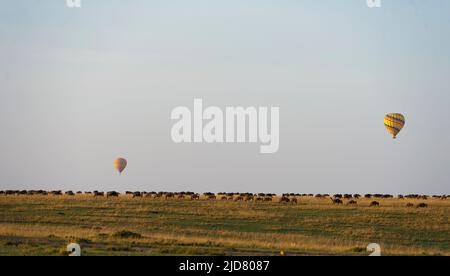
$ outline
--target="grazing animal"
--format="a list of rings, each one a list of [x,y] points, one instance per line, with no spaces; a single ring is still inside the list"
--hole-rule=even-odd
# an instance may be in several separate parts
[[[293,198],[289,201],[291,201],[291,203],[295,204],[293,203],[297,204],[298,202],[297,198]]]
[[[119,193],[114,191],[109,191],[111,192],[107,192],[106,196],[108,197],[106,198],[111,197],[118,197],[119,195]]]
[[[380,203],[376,201],[372,201],[370,204],[370,207],[376,207],[380,206]]]
[[[347,202],[347,205],[356,205],[357,203],[357,201],[353,200],[351,200]]]
[[[243,196],[239,196],[235,198],[234,201],[243,201],[244,200]]]
[[[289,203],[290,201],[290,199],[289,198],[284,196],[283,198],[282,196],[279,202],[282,203]]]
[[[425,203],[420,203],[415,207],[418,208],[426,208],[429,206]]]
[[[337,198],[332,198],[330,197],[331,200],[333,204],[342,204],[343,203],[341,199]]]
[[[244,197],[244,201],[250,201],[254,200],[254,199],[253,195],[248,195]]]
[[[406,207],[414,207],[414,204],[412,203],[408,203],[407,202]]]
[[[104,192],[102,192],[94,191],[94,197],[101,196],[103,197],[104,196]]]
[[[142,197],[142,193],[140,192],[134,192],[132,196],[132,198],[138,197]]]
[[[191,200],[196,200],[200,199],[200,196],[198,194],[194,194],[192,195],[191,196]]]

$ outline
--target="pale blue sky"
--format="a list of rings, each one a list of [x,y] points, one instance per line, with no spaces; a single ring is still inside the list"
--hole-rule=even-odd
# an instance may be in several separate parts
[[[192,1],[106,0],[82,0],[82,8],[68,9],[64,0],[0,0],[0,181],[0,189],[131,190],[291,192],[308,193],[360,192],[450,194],[450,1],[384,0],[380,9],[369,9],[363,0],[330,1],[304,0],[267,1],[263,0]],[[174,144],[170,137],[172,108],[182,105],[192,106],[194,98],[203,98],[204,105],[280,106],[280,151],[272,155],[260,155],[258,144]],[[389,112],[402,112],[406,117],[406,126],[395,142],[390,138],[383,125],[383,116]],[[127,158],[130,165],[121,177],[116,174],[111,163],[118,155]]]

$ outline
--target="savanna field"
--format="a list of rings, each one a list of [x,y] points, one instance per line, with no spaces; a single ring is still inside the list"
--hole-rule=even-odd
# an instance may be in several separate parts
[[[381,244],[382,255],[450,255],[450,199],[430,198],[426,199],[370,198],[358,198],[355,204],[347,204],[349,200],[342,199],[343,204],[334,204],[329,197],[319,198],[309,196],[295,197],[298,202],[280,202],[281,197],[275,195],[272,202],[210,199],[202,195],[196,200],[189,199],[133,197],[123,194],[117,197],[112,197],[78,194],[74,195],[0,195],[0,255],[64,255],[68,243],[80,243],[83,255],[280,255],[280,251],[287,255],[368,255],[366,248],[369,243]],[[380,206],[369,206],[375,199]],[[426,208],[416,208],[421,203],[427,204]],[[408,203],[415,205],[407,207]]]

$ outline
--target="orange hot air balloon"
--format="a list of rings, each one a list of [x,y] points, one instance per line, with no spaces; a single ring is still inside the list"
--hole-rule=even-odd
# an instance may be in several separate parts
[[[126,159],[122,158],[117,158],[119,159],[114,160],[114,166],[118,171],[121,174],[124,169],[126,168],[127,164],[127,163]]]

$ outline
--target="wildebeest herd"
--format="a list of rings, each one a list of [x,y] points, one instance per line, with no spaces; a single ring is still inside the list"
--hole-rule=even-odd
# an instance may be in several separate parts
[[[218,193],[206,192],[202,194],[191,192],[164,192],[126,191],[124,194],[116,191],[110,191],[106,192],[100,191],[88,191],[84,192],[80,191],[75,192],[71,191],[64,191],[58,190],[54,191],[34,190],[7,190],[0,191],[0,195],[40,195],[45,196],[49,195],[58,196],[67,195],[65,196],[90,195],[94,197],[103,197],[110,198],[112,197],[127,196],[134,198],[172,199],[203,200],[213,200],[241,202],[274,202],[296,204],[304,198],[330,199],[332,204],[337,205],[343,205],[356,206],[360,198],[370,199],[391,199],[395,198],[393,195],[385,194],[367,194],[363,195],[357,194],[309,194],[285,193],[280,196],[273,193],[250,193],[228,192],[222,192]],[[434,195],[432,196],[413,194],[407,195],[397,195],[396,198],[401,200],[413,199],[426,200],[430,198],[445,200],[450,197],[450,195]],[[423,202],[416,205],[408,201],[405,206],[408,207],[425,208],[429,205]],[[379,201],[374,200],[369,203],[369,207],[376,207],[381,205]]]

